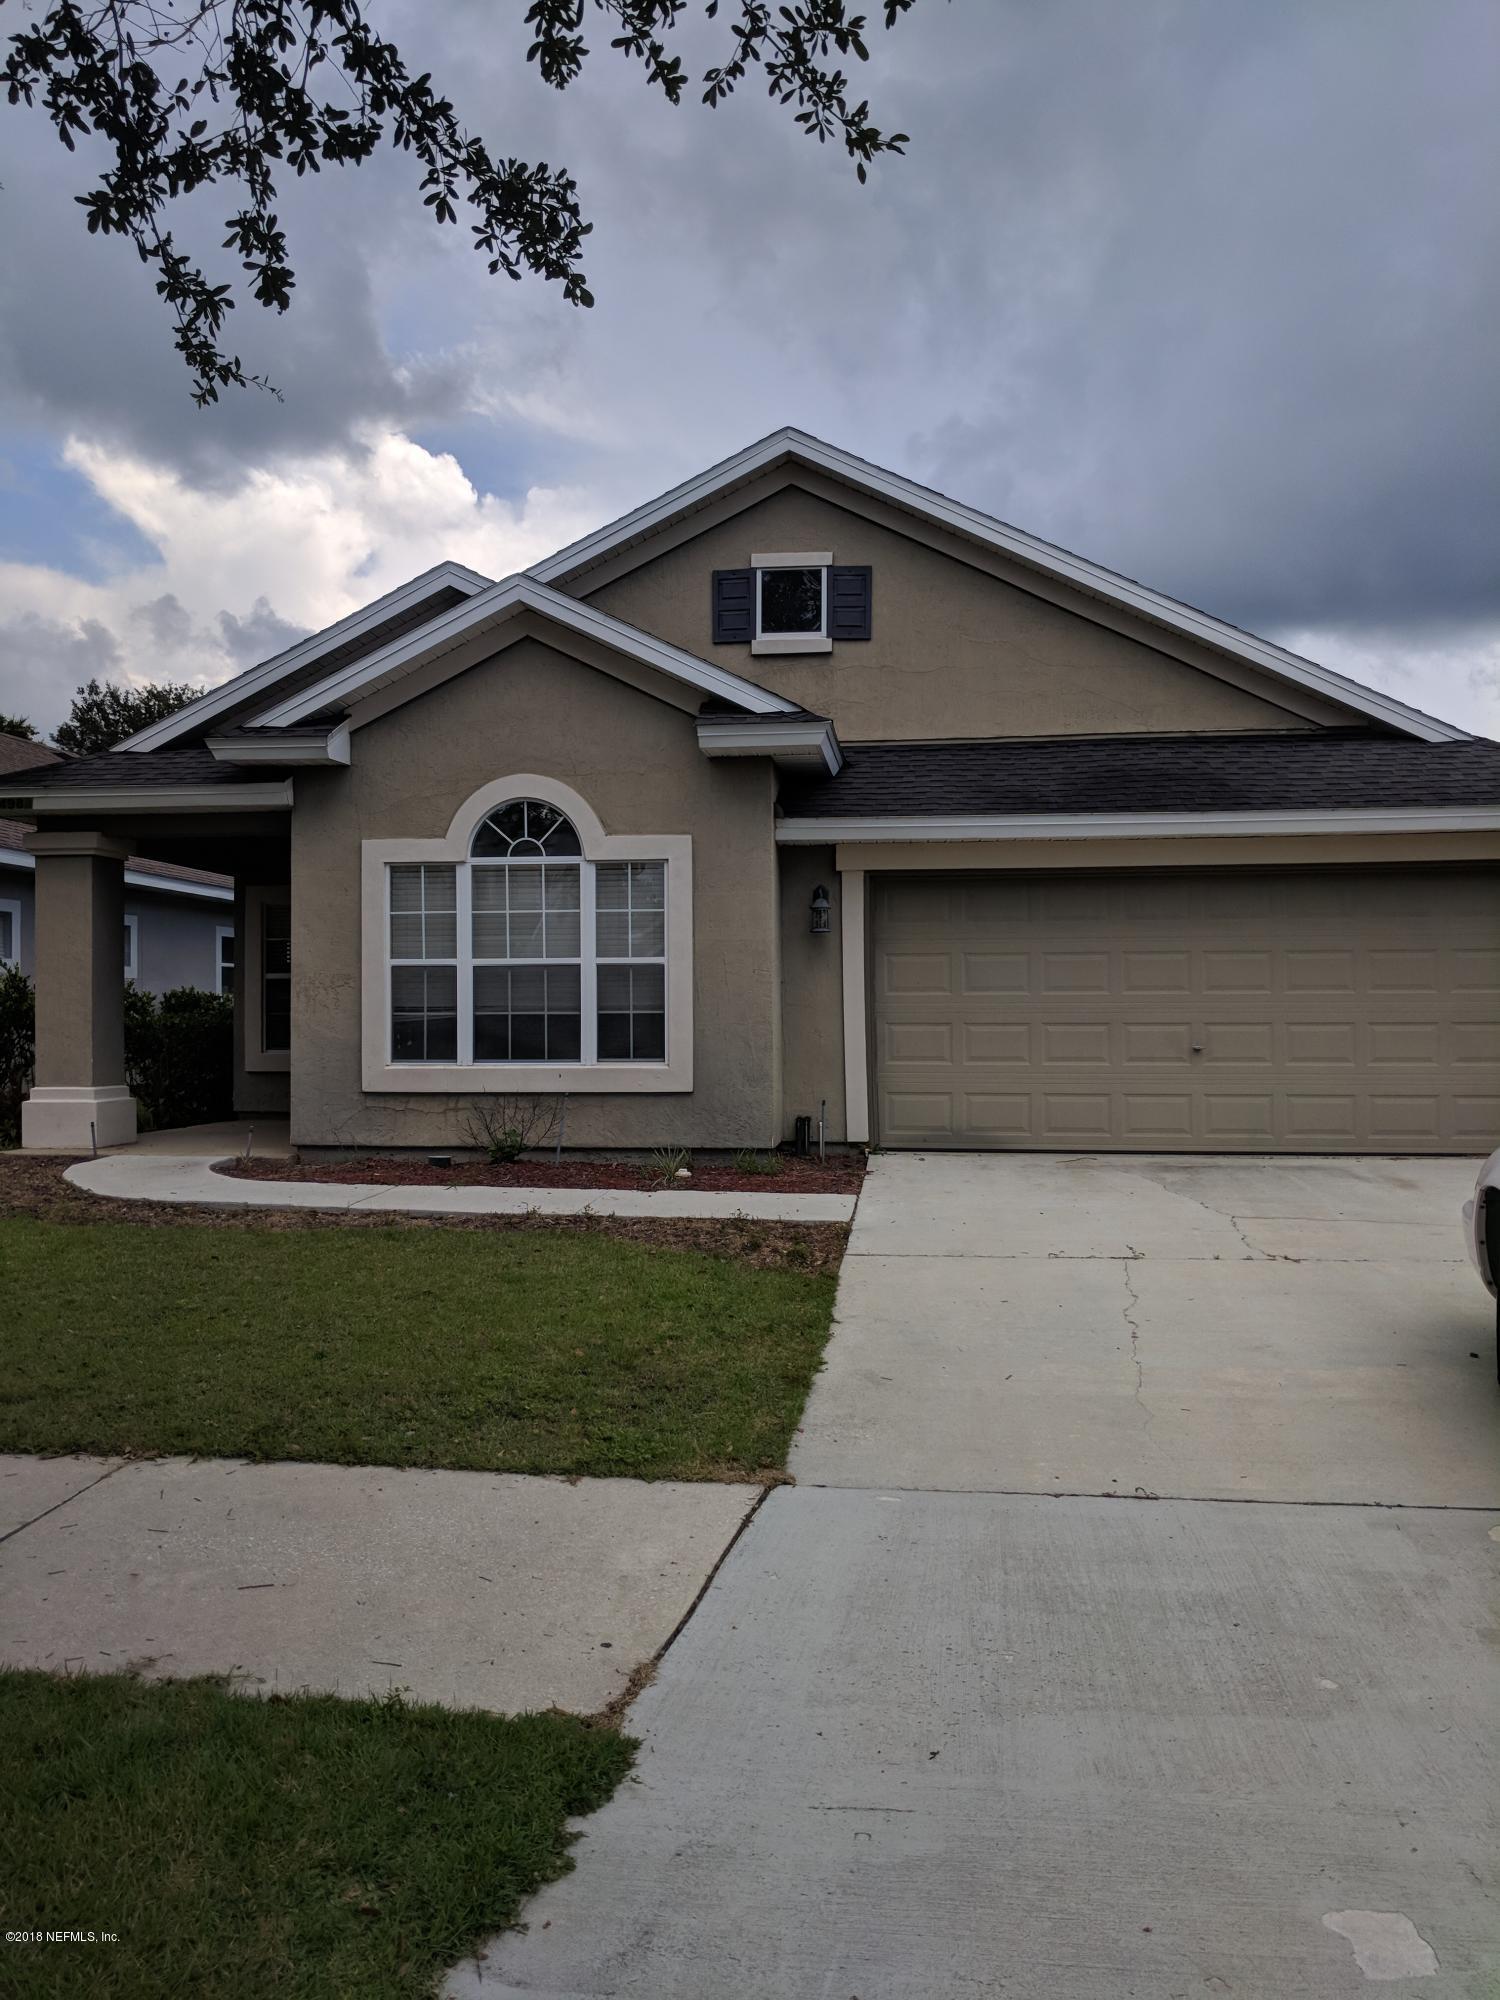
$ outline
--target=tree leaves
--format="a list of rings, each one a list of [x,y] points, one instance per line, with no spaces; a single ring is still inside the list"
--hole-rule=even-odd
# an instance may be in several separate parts
[[[277,313],[289,309],[295,278],[275,206],[274,168],[284,164],[300,179],[329,165],[359,165],[384,144],[417,157],[422,202],[441,225],[470,210],[472,242],[492,273],[559,281],[570,304],[594,304],[579,263],[586,224],[568,172],[492,155],[485,141],[467,132],[428,72],[412,78],[397,47],[372,29],[359,0],[98,0],[85,12],[76,0],[51,0],[39,18],[12,36],[0,76],[10,104],[40,105],[70,153],[78,136],[98,134],[114,155],[98,186],[77,197],[89,233],[126,235],[155,274],[200,406],[215,402],[222,387],[271,386],[223,349],[224,322],[237,303],[232,285],[212,282],[195,258],[179,250],[163,220],[171,202],[204,186],[226,184],[239,192],[222,246],[237,253],[252,299]],[[727,57],[703,76],[702,102],[717,107],[755,67],[809,137],[841,140],[862,184],[877,155],[903,152],[908,135],[879,131],[865,102],[848,105],[848,81],[834,59],[868,60],[864,16],[848,13],[847,0],[793,0],[774,9],[763,0],[736,0]],[[552,89],[566,90],[589,57],[583,23],[596,10],[615,30],[609,46],[643,67],[646,81],[677,106],[689,79],[665,44],[691,0],[532,0],[523,19],[532,36],[525,55]],[[883,0],[888,30],[916,0]],[[702,0],[707,18],[718,19],[720,0]],[[164,79],[185,62],[189,73],[170,86]]]

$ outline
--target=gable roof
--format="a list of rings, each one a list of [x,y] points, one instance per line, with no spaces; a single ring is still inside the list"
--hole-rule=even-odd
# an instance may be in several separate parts
[[[804,466],[944,528],[1103,601],[1337,703],[1401,733],[1425,741],[1464,740],[1469,733],[1208,614],[794,428],[786,426],[532,567],[528,575],[551,586],[562,583],[783,464]]]
[[[398,636],[426,624],[446,610],[491,586],[491,580],[464,566],[445,561],[352,614],[211,690],[187,707],[145,728],[116,747],[129,752],[153,751],[195,735],[211,723],[219,723],[264,695],[287,693],[389,644]]]
[[[596,607],[551,588],[525,573],[495,583],[416,629],[326,677],[320,678],[250,716],[252,727],[286,729],[308,721],[327,708],[344,708],[380,683],[393,679],[522,613],[531,611],[570,631],[599,642],[704,694],[751,715],[791,714],[796,706],[761,686],[668,643]]]

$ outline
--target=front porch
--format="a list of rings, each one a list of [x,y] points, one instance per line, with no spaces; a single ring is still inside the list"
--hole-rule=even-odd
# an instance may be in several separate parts
[[[33,795],[5,802],[36,825],[25,844],[35,858],[35,1055],[32,1087],[21,1107],[21,1144],[28,1151],[86,1153],[146,1142],[155,1150],[241,1150],[250,1125],[259,1127],[254,1150],[285,1148],[289,1095],[289,1011],[276,997],[289,983],[290,787],[233,782],[242,774],[215,765],[216,782],[184,790],[182,784],[128,783],[146,760],[110,753],[128,782],[87,784],[88,764],[47,768]],[[224,1125],[139,1135],[138,1107],[127,1082],[125,1043],[125,863],[140,856],[228,875],[235,881],[234,928],[241,945],[234,973],[234,1119]]]

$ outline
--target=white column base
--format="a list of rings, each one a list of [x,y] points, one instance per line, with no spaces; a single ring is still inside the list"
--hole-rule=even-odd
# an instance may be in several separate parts
[[[83,1152],[136,1142],[137,1136],[136,1103],[124,1083],[108,1086],[34,1087],[21,1106],[22,1147]]]

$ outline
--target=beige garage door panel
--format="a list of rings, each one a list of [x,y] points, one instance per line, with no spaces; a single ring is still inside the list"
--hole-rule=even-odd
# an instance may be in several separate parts
[[[1109,875],[877,877],[874,895],[875,1050],[878,1138],[887,1145],[1204,1150],[1483,1152],[1500,1142],[1500,880],[1492,870]]]

